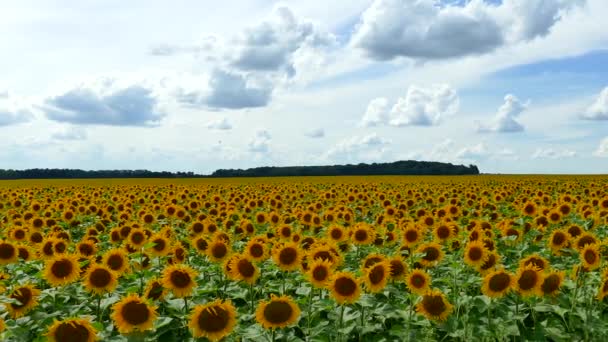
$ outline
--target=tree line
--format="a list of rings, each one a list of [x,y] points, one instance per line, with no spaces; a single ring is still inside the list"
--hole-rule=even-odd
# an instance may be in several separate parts
[[[306,176],[330,176],[353,175],[468,175],[479,174],[478,166],[472,165],[467,166],[461,165],[454,165],[449,163],[418,161],[398,161],[391,163],[357,164],[318,166],[259,167],[246,169],[219,169],[208,175],[196,174],[192,172],[179,172],[136,170],[92,170],[70,169],[47,169],[41,168],[21,170],[5,169],[0,169],[0,179],[65,179],[88,178],[193,178],[248,177]]]

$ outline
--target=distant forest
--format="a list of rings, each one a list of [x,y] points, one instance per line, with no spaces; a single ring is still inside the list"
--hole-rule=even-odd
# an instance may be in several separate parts
[[[480,173],[476,165],[462,166],[449,163],[416,161],[398,161],[391,163],[381,163],[348,165],[314,166],[267,167],[261,167],[246,169],[218,169],[210,175],[196,174],[192,172],[160,172],[144,170],[101,170],[57,169],[0,170],[0,179],[65,179],[88,178],[196,178],[253,177],[304,176],[329,176],[352,175],[475,175]]]

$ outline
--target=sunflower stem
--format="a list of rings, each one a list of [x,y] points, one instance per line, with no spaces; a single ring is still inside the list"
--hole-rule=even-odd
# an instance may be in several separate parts
[[[101,305],[102,295],[97,295],[97,318],[100,323],[101,321]]]
[[[184,310],[186,312],[184,312],[186,316],[188,313],[188,301],[187,297],[184,297]]]
[[[339,342],[343,339],[342,338],[343,320],[345,308],[345,305],[341,305],[341,309],[339,321],[338,340],[338,342]]]
[[[272,330],[271,328],[271,341],[274,342],[275,342],[275,330],[277,330],[273,328]]]
[[[569,317],[569,329],[572,333],[572,324],[573,326],[572,318],[575,307],[579,286],[580,276],[577,275],[577,280],[576,278],[575,286],[572,297],[571,298],[571,307],[570,309],[568,319]]]
[[[252,314],[254,311],[254,299],[255,295],[253,285],[253,283],[251,283],[249,287],[250,305],[250,310]]]
[[[314,287],[312,286],[311,285],[310,289],[308,305],[308,309],[307,326],[307,340],[310,340],[311,331],[312,311],[312,303],[314,295],[313,296],[314,291]]]

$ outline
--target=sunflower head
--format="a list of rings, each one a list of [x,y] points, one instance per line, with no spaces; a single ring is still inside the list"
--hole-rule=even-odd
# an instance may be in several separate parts
[[[299,249],[298,245],[292,242],[286,242],[275,246],[272,251],[272,258],[276,265],[281,269],[285,271],[293,271],[298,269],[301,267],[301,263],[304,253]]]
[[[62,254],[52,258],[52,259],[47,260],[44,271],[44,277],[51,286],[59,286],[71,283],[77,280],[80,275],[80,269],[77,255]]]
[[[444,253],[441,246],[438,243],[432,242],[423,244],[418,247],[417,252],[422,254],[420,261],[421,264],[426,267],[430,267],[437,264],[443,259]]]
[[[453,310],[453,307],[446,299],[444,294],[440,291],[435,289],[436,290],[429,290],[422,295],[422,299],[416,306],[416,311],[423,315],[428,319],[433,320],[438,320],[442,321],[446,319],[450,314]]]
[[[338,304],[347,304],[356,302],[359,298],[361,294],[361,287],[360,280],[355,277],[351,272],[341,271],[333,274],[328,283],[328,286],[331,292],[331,295]]]
[[[300,310],[297,304],[293,300],[293,299],[287,296],[278,297],[273,294],[269,300],[260,302],[256,311],[256,321],[266,329],[273,329],[286,327],[297,322],[300,316]]]
[[[16,262],[18,261],[18,251],[17,247],[13,243],[6,241],[4,241],[0,240],[0,265],[4,265]]]
[[[225,260],[229,256],[231,252],[230,244],[222,239],[214,239],[209,245],[207,249],[207,255],[211,261],[216,262],[221,262]]]
[[[145,293],[145,297],[152,300],[159,300],[163,299],[166,293],[166,289],[164,288],[161,280],[157,279],[151,279],[148,283],[144,292]]]
[[[256,262],[260,262],[265,260],[268,258],[269,254],[265,241],[261,241],[258,239],[251,239],[247,244],[245,248],[245,252],[248,257]]]
[[[231,333],[237,323],[236,316],[236,310],[230,301],[216,300],[208,304],[195,306],[189,320],[189,326],[195,338],[205,337],[211,341],[218,341]]]
[[[108,266],[101,264],[97,264],[90,267],[84,277],[84,285],[86,289],[90,292],[97,294],[102,294],[114,291],[118,284],[117,276],[115,272],[111,270]]]
[[[581,249],[579,253],[581,264],[585,269],[592,270],[597,269],[600,265],[601,260],[601,256],[599,250],[599,246],[596,244],[588,244]]]
[[[481,240],[474,241],[468,242],[465,248],[464,253],[464,262],[468,265],[474,267],[478,267],[482,265],[487,261],[489,257],[489,253],[484,244]]]
[[[415,269],[407,274],[406,279],[406,284],[409,290],[413,293],[419,294],[421,295],[427,292],[430,288],[431,282],[431,278],[429,274],[425,271],[421,269]]]
[[[306,273],[307,278],[312,285],[317,288],[325,288],[332,274],[332,265],[329,261],[321,259],[317,259],[308,265],[308,269]]]
[[[162,276],[162,282],[164,287],[171,290],[176,297],[186,297],[191,295],[196,284],[196,280],[197,272],[187,265],[179,264],[175,264],[164,269]]]
[[[514,284],[514,277],[509,273],[501,269],[502,270],[496,270],[485,275],[483,282],[482,289],[482,293],[489,297],[496,298],[504,296],[507,292],[511,290]]]
[[[229,271],[232,279],[244,281],[249,284],[254,284],[257,280],[259,276],[260,272],[257,266],[244,255],[239,254],[235,254],[230,260]]]
[[[156,312],[156,307],[152,306],[145,300],[141,298],[136,294],[130,294],[113,305],[113,310],[111,317],[120,334],[128,334],[134,332],[151,330],[157,315]]]
[[[26,314],[33,308],[37,305],[37,298],[40,294],[40,290],[39,290],[32,285],[28,284],[16,287],[8,297],[16,301],[16,303],[14,302],[7,304],[6,307],[11,317],[16,318],[22,317]]]
[[[542,283],[542,275],[539,268],[531,264],[526,266],[520,267],[515,277],[514,282],[515,288],[519,294],[523,296],[540,295],[540,287]]]
[[[103,264],[107,265],[111,269],[119,275],[125,273],[129,268],[129,261],[127,253],[124,249],[118,248],[113,249],[109,250],[104,254],[103,259]]]
[[[54,342],[70,341],[79,342],[93,342],[97,340],[96,336],[97,332],[89,320],[78,318],[70,318],[60,321],[55,320],[53,324],[49,327],[47,332],[45,335],[49,341]]]
[[[543,274],[542,281],[540,287],[540,293],[545,296],[555,296],[558,294],[563,282],[565,275],[564,271],[551,271],[551,272]]]
[[[383,290],[387,283],[390,276],[390,264],[387,260],[382,262],[379,262],[370,267],[365,270],[364,277],[364,282],[367,290],[373,293]]]
[[[403,259],[402,260],[401,256],[397,255],[388,260],[389,261],[390,269],[390,278],[394,280],[403,280],[405,277],[407,273],[407,266]]]

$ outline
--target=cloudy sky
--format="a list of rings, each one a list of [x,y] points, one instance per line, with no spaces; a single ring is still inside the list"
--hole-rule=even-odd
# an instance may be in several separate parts
[[[478,165],[482,172],[517,173],[608,173],[608,32],[605,25],[608,9],[607,0],[286,0],[233,0],[125,1],[11,0],[0,4],[0,168],[61,167],[91,169],[138,169],[207,172],[220,168],[239,168],[266,165],[315,165],[416,159]]]

